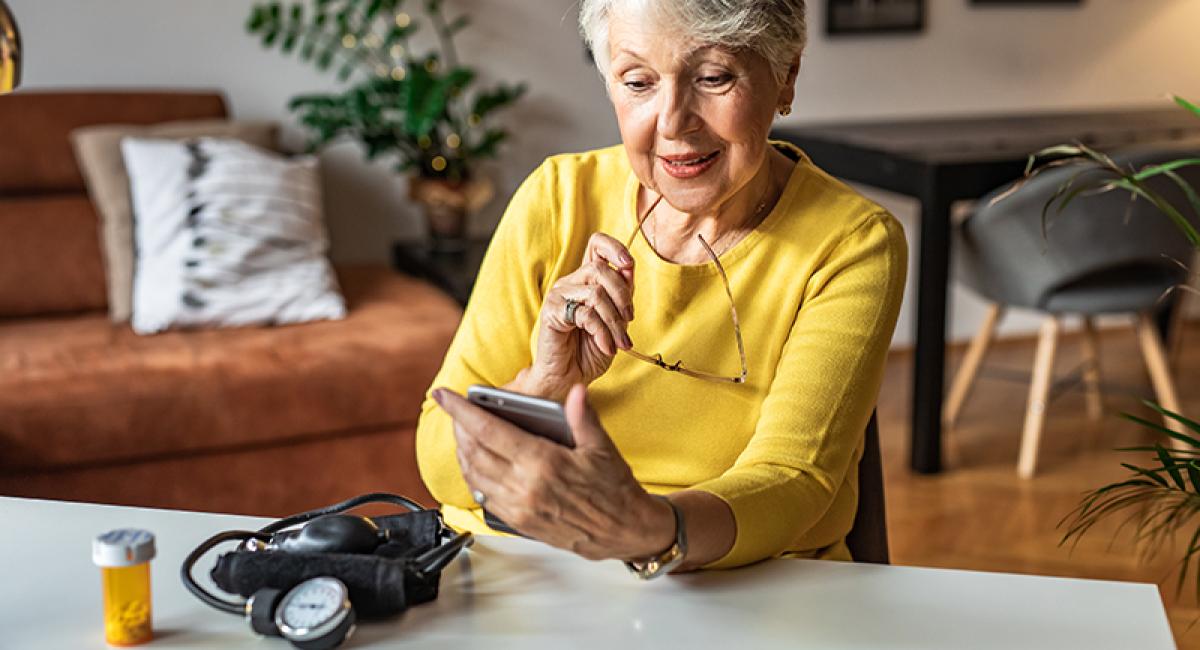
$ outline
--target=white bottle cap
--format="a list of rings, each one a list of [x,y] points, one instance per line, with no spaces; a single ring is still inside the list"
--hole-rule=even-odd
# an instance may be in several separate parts
[[[94,563],[102,567],[118,567],[138,565],[151,560],[156,556],[155,539],[153,533],[140,529],[125,528],[113,530],[98,536],[93,540],[92,553]]]

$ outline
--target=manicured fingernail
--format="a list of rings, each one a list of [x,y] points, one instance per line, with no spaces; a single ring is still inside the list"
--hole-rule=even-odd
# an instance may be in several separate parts
[[[619,260],[624,264],[632,264],[633,260],[629,254],[625,251],[621,251],[618,256]]]
[[[632,349],[632,342],[627,333],[622,335],[622,336],[625,349]]]
[[[634,314],[633,307],[634,306],[630,305],[625,308],[625,317],[627,321],[632,321],[634,318]]]
[[[439,406],[444,406],[444,400],[443,389],[439,388],[432,391],[432,396]]]

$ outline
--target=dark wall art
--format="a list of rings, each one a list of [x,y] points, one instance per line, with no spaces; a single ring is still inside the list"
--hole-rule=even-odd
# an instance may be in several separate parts
[[[925,0],[826,0],[826,33],[832,35],[842,35],[884,33],[909,33],[922,31],[925,23]]]

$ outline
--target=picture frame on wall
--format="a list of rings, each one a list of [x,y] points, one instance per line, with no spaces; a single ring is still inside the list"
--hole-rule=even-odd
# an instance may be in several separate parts
[[[825,0],[825,32],[830,35],[849,35],[918,33],[923,31],[925,24],[925,8],[926,0]]]

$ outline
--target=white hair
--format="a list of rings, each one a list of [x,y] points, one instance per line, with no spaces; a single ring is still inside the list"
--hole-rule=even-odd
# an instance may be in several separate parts
[[[770,65],[777,83],[784,83],[792,63],[802,52],[806,44],[805,0],[582,0],[579,20],[580,30],[602,76],[607,76],[610,55],[608,39],[609,16],[616,7],[638,9],[655,20],[658,25],[672,25],[687,37],[705,45],[721,47],[736,51],[749,50],[762,56]]]

